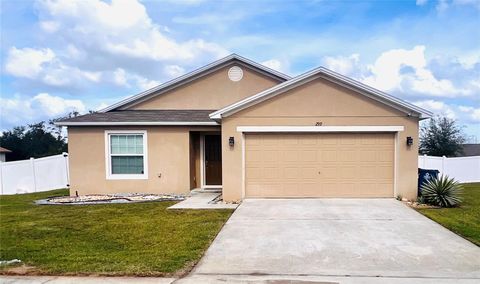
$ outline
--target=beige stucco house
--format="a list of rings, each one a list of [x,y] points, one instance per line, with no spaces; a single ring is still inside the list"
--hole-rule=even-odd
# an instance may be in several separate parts
[[[136,192],[188,194],[194,188],[221,188],[225,201],[236,201],[251,197],[394,197],[400,195],[411,199],[416,198],[418,138],[418,125],[420,120],[431,116],[430,112],[322,67],[292,78],[286,75],[234,54],[173,80],[117,103],[97,113],[89,114],[61,121],[60,125],[68,126],[71,194]]]

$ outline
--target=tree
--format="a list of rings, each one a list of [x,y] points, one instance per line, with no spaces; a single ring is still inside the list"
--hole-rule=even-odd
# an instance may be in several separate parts
[[[453,157],[462,153],[462,145],[465,141],[464,135],[460,126],[458,126],[455,120],[444,117],[437,116],[430,119],[430,121],[421,128],[420,139],[420,153],[432,156],[440,156]]]
[[[67,144],[64,137],[60,135],[55,137],[47,128],[44,121],[37,123],[28,125],[28,127],[23,126],[15,127],[11,130],[3,132],[0,138],[0,145],[12,151],[12,153],[8,153],[8,160],[11,161],[27,159],[31,157],[36,158],[59,154],[67,151]]]
[[[47,123],[43,121],[25,126],[19,126],[15,127],[11,130],[3,131],[0,140],[0,146],[4,147],[12,151],[12,153],[7,153],[8,162],[18,160],[29,159],[30,157],[37,158],[53,155],[60,154],[67,151],[67,145],[66,136],[61,127],[54,124],[57,121],[72,117],[79,116],[79,112],[71,112],[65,116],[51,120]]]

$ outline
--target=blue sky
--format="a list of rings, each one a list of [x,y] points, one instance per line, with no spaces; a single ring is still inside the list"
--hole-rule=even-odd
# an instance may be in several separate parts
[[[235,1],[177,0],[159,1],[115,0],[111,1],[89,0],[76,1],[60,0],[17,1],[2,0],[0,13],[1,21],[1,130],[58,116],[75,109],[84,112],[101,108],[234,52],[291,75],[297,75],[321,65],[385,91],[442,115],[457,119],[467,135],[480,141],[480,0],[354,1]]]

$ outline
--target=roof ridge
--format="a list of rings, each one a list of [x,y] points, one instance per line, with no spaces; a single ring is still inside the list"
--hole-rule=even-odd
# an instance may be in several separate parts
[[[170,88],[187,80],[199,76],[203,73],[223,65],[230,61],[234,59],[242,62],[252,66],[266,73],[278,78],[285,80],[291,79],[290,76],[278,71],[261,64],[249,59],[239,55],[233,52],[232,54],[214,61],[208,64],[193,70],[185,74],[167,81],[159,85],[124,99],[101,110],[98,112],[107,112],[118,108],[134,102],[160,91],[165,89]]]
[[[260,100],[262,101],[271,98],[267,96],[282,89],[300,82],[311,77],[319,74],[323,74],[350,86],[359,89],[372,95],[379,101],[386,103],[385,100],[405,109],[418,113],[420,118],[429,117],[433,115],[430,111],[414,105],[406,101],[389,94],[351,78],[331,70],[322,66],[320,66],[300,74],[286,81],[251,96],[229,105],[217,111],[210,114],[210,118],[219,120],[226,114],[232,114],[243,109],[248,107],[256,101]]]

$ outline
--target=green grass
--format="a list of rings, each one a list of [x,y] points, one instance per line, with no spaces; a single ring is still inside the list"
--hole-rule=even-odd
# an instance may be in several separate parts
[[[26,266],[33,266],[33,274],[78,275],[88,274],[103,275],[128,275],[157,276],[179,275],[187,271],[202,255],[234,210],[165,210],[176,202],[152,202],[148,203],[70,206],[34,205],[35,200],[53,196],[68,195],[68,190],[57,190],[42,193],[4,196],[0,196],[0,260],[21,259]],[[3,267],[0,273],[7,273],[7,269]]]
[[[469,184],[463,184],[463,188],[464,188],[462,196],[463,201],[460,207],[454,208],[430,209],[416,209],[421,213],[445,227],[471,241],[480,247],[480,183],[471,183]]]

